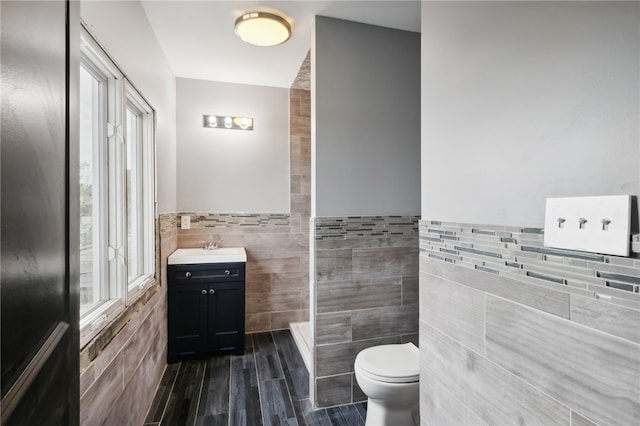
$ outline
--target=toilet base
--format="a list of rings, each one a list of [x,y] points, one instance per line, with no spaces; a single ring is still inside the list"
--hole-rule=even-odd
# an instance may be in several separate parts
[[[394,409],[384,405],[376,400],[369,397],[367,404],[367,412],[365,426],[419,426],[419,405],[416,403],[414,407],[401,407],[401,409],[394,410]]]

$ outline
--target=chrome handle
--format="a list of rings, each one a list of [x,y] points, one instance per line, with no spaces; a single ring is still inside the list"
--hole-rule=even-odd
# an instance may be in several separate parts
[[[189,278],[192,276],[191,272],[186,272],[185,275],[188,279]]]
[[[210,289],[209,292],[210,294],[214,294],[215,292],[215,290],[214,289]]]
[[[225,275],[230,275],[230,270],[225,270]]]
[[[205,289],[203,289],[202,292],[203,295],[206,295],[207,294],[207,290]]]

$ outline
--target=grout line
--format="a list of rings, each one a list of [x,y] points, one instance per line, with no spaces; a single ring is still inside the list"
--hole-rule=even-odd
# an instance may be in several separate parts
[[[260,414],[261,414],[262,424],[265,425],[265,420],[263,406],[263,398],[262,393],[260,389],[260,378],[258,370],[257,358],[256,353],[256,345],[255,341],[251,335],[252,341],[253,352],[254,362],[254,367],[256,374],[257,388],[259,396]]]
[[[196,406],[194,416],[194,421],[193,426],[195,426],[196,425],[198,416],[197,415],[201,401],[202,397],[202,391],[207,371],[208,359],[204,364],[204,369],[203,374],[200,385],[200,389],[198,393],[197,403]]]
[[[171,395],[175,386],[175,384],[182,368],[182,362],[180,362],[178,368],[178,369],[169,389],[169,392],[160,417],[160,422],[159,420],[158,424],[161,424],[164,419],[169,402],[171,398]],[[166,369],[165,367],[165,371],[166,373]]]
[[[291,391],[287,382],[287,379],[283,368],[282,365],[284,361],[281,357],[280,351],[278,351],[278,343],[277,345],[276,340],[274,337],[273,332],[270,332],[274,342],[274,346],[280,362],[283,373],[283,377],[289,399],[291,403],[291,407],[293,410],[294,417],[296,420],[296,422],[298,422],[297,415],[296,417],[295,407],[293,403],[293,399],[291,393]],[[289,334],[291,334],[290,331]]]
[[[227,406],[228,420],[227,422],[228,426],[235,426],[231,424],[231,409],[232,387],[233,367],[233,363],[234,355],[229,355],[229,376],[228,391]],[[246,345],[246,341],[243,343]],[[246,353],[246,347],[245,348]],[[246,395],[245,398],[246,401]],[[245,411],[246,413],[246,407]],[[245,405],[246,406],[246,402]]]

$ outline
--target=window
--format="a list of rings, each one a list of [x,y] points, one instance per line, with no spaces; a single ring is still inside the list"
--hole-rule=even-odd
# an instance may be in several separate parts
[[[126,99],[126,167],[125,171],[126,193],[126,212],[127,248],[126,252],[128,292],[130,297],[144,288],[145,283],[153,276],[155,269],[154,207],[155,203],[154,138],[153,110],[131,85],[127,84]]]
[[[81,313],[86,313],[98,306],[103,299],[100,286],[105,270],[101,243],[104,239],[104,231],[100,225],[104,221],[103,208],[104,200],[99,196],[105,192],[100,188],[104,183],[104,171],[99,161],[99,151],[105,146],[102,142],[102,130],[100,124],[104,119],[101,115],[104,111],[102,104],[104,80],[90,72],[85,66],[81,66],[80,75],[80,191],[80,281]]]
[[[83,30],[81,48],[80,93],[80,285],[81,346],[85,344],[141,292],[155,275],[155,178],[154,111],[87,32]]]

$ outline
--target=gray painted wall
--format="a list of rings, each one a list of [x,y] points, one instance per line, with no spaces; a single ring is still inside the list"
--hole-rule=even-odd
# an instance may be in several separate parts
[[[312,109],[312,120],[316,130],[312,134],[312,161],[315,165],[312,216],[385,215],[418,215],[420,207],[420,34],[318,16],[315,23],[314,42],[312,48],[312,91],[315,98]]]
[[[640,3],[590,2],[423,2],[422,14],[422,217],[459,222],[543,226],[545,197],[632,194],[640,194],[639,106],[640,84]]]
[[[289,93],[288,89],[177,78],[177,211],[218,212],[289,213]],[[245,116],[254,117],[254,131],[203,128],[202,114]]]

